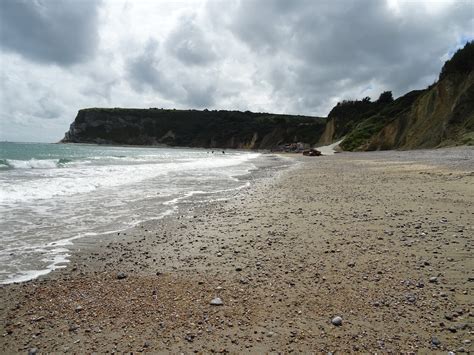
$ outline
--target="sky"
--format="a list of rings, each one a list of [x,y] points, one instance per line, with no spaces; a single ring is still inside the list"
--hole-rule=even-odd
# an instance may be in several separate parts
[[[254,111],[325,116],[338,101],[369,96],[375,101],[384,90],[391,90],[396,98],[411,90],[424,88],[435,81],[444,62],[459,48],[474,37],[474,0],[433,0],[429,1],[377,0],[156,0],[1,0],[0,8],[0,141],[56,142],[62,138],[80,109],[90,107],[140,107],[249,110]]]

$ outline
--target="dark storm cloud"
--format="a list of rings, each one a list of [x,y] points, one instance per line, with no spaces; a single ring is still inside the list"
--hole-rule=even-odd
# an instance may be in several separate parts
[[[171,53],[183,63],[187,65],[206,65],[213,61],[216,57],[213,47],[211,42],[207,40],[204,31],[197,25],[192,17],[181,17],[176,27],[167,38],[166,45],[167,49]]]
[[[291,98],[303,112],[321,112],[321,108],[333,97],[360,91],[374,80],[384,89],[392,90],[398,95],[416,87],[428,77],[435,78],[442,65],[441,57],[455,44],[460,34],[467,31],[472,33],[473,15],[472,1],[456,1],[439,13],[429,11],[430,3],[412,2],[404,5],[403,13],[398,13],[385,2],[376,0],[338,1],[321,1],[301,0],[297,1],[263,0],[263,1],[239,1],[234,12],[223,22],[232,33],[255,53],[263,63],[259,79],[268,81],[276,94]]]
[[[15,52],[28,59],[39,62],[54,63],[61,65],[69,65],[80,62],[90,57],[96,49],[98,40],[98,8],[101,1],[95,0],[60,1],[22,0],[1,0],[0,5],[0,44],[4,49]]]

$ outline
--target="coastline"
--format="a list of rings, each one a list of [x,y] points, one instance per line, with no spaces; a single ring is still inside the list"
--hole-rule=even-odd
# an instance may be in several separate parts
[[[35,347],[40,352],[168,351],[185,353],[218,351],[229,352],[377,352],[450,351],[471,350],[473,276],[472,247],[472,220],[474,169],[471,147],[431,151],[347,153],[324,157],[294,157],[300,163],[273,179],[261,179],[253,188],[240,191],[228,200],[211,202],[193,209],[191,214],[183,213],[144,223],[114,238],[92,243],[80,241],[67,267],[30,282],[1,286],[0,291],[2,321],[0,351],[5,352],[23,352]],[[331,325],[331,318],[338,315],[344,320],[341,327]],[[223,300],[223,306],[213,306],[208,303],[217,296]],[[121,271],[126,278],[116,278]]]
[[[73,241],[83,237],[92,239],[99,235],[121,232],[147,220],[156,219],[175,212],[181,204],[193,199],[210,200],[222,197],[248,185],[249,181],[242,181],[255,167],[253,160],[260,161],[261,154],[230,151],[225,155],[211,155],[202,150],[144,149],[134,151],[122,147],[115,149],[96,147],[89,149],[80,146],[70,150],[52,149],[44,144],[34,144],[32,148],[20,144],[5,148],[6,157],[12,157],[3,161],[8,168],[2,171],[3,192],[1,196],[2,213],[2,236],[0,284],[26,281],[37,276],[45,274],[67,262],[70,247]]]

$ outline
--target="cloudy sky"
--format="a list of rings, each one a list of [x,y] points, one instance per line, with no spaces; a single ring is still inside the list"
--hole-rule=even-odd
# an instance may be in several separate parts
[[[423,88],[435,81],[444,61],[458,48],[474,37],[474,0],[465,1],[338,0],[194,0],[1,0],[0,8],[0,140],[53,142],[61,139],[81,107],[143,107],[232,109],[325,116],[338,100],[369,96],[376,99],[383,90],[392,90],[395,97],[415,88]]]

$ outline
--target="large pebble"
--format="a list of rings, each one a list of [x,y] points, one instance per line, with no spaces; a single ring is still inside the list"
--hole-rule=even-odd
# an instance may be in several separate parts
[[[219,306],[223,305],[223,302],[221,298],[217,297],[213,299],[210,302],[211,305],[215,306]]]
[[[332,324],[336,326],[341,326],[342,324],[342,318],[339,316],[335,316],[337,317],[334,317],[331,321]]]
[[[123,272],[118,272],[117,275],[117,279],[125,279],[127,276],[128,275]]]

